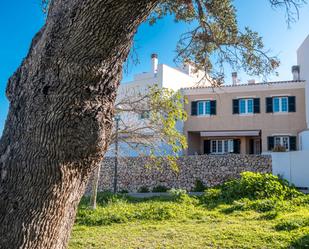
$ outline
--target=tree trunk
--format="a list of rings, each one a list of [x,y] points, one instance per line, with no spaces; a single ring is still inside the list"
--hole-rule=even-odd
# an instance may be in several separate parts
[[[10,108],[0,145],[0,249],[28,248],[35,249],[61,249],[67,247],[68,240],[75,217],[76,209],[84,190],[91,171],[99,166],[107,146],[111,130],[114,102],[117,88],[121,78],[122,66],[130,49],[133,37],[139,24],[144,21],[159,0],[52,0],[46,23],[34,38],[27,56],[20,67],[10,79],[7,88],[7,96],[10,102]]]

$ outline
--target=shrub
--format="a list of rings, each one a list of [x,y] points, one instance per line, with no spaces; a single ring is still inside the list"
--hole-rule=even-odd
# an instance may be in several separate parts
[[[187,195],[187,191],[183,189],[177,189],[173,188],[168,191],[172,196],[173,197],[179,197],[183,195]]]
[[[267,212],[260,217],[260,219],[265,220],[273,220],[279,216],[277,215],[279,215],[277,211],[269,211],[271,212]]]
[[[278,145],[274,147],[272,151],[275,152],[286,152],[286,148],[284,146]]]
[[[243,198],[243,199],[236,200],[231,203],[231,205],[226,208],[222,210],[222,212],[227,213],[231,213],[235,211],[246,211],[251,210],[256,211],[262,213],[268,213],[272,212],[278,214],[279,211],[289,212],[293,212],[297,209],[293,204],[291,201],[281,200],[276,198],[264,199],[255,200],[251,200],[247,198]],[[208,206],[209,208],[209,203]]]
[[[168,191],[171,195],[171,200],[173,200],[182,203],[187,204],[196,205],[200,202],[199,201],[198,199],[194,197],[190,197],[187,193],[187,191],[182,189],[172,189]]]
[[[211,188],[206,190],[205,190],[204,194],[201,197],[202,202],[205,203],[214,203],[221,200],[222,196],[221,189],[219,188]]]
[[[142,187],[138,190],[138,193],[149,193],[150,192],[148,188],[149,187],[144,186]]]
[[[192,190],[192,192],[204,192],[206,188],[207,188],[201,180],[197,179],[195,182],[195,186]]]
[[[104,191],[106,192],[101,192],[97,194],[97,203],[101,205],[106,205],[110,203],[117,203],[117,202],[125,200],[124,196],[121,194],[115,194],[109,191]]]
[[[165,186],[160,185],[155,187],[152,189],[152,192],[156,192],[160,193],[163,192],[167,192],[169,189]]]
[[[299,218],[294,218],[296,219],[286,220],[281,220],[275,227],[276,230],[281,231],[289,231],[303,227],[309,226],[309,219]]]
[[[216,190],[206,190],[203,197],[204,201],[218,201],[231,202],[243,198],[247,198],[251,200],[267,199],[288,200],[296,197],[305,196],[303,194],[290,185],[286,180],[280,179],[278,177],[271,174],[265,174],[249,172],[243,172],[240,179],[232,180],[222,185],[217,187]]]
[[[308,249],[309,247],[309,236],[308,234],[303,236],[299,238],[298,238],[293,241],[292,246],[291,248],[300,249]]]

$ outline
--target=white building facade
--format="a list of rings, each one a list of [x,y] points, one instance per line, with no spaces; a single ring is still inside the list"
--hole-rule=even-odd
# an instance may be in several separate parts
[[[309,124],[309,34],[297,51],[297,60],[298,66],[292,68],[296,76],[299,71],[299,76],[300,80],[305,80],[305,88],[306,110],[306,118],[307,128],[299,134],[299,151],[282,153],[272,153],[273,170],[273,174],[281,176],[286,179],[297,187],[309,189]]]
[[[187,64],[182,67],[174,67],[164,64],[159,64],[158,55],[153,53],[151,56],[151,63],[150,71],[134,75],[133,81],[127,82],[123,82],[119,87],[116,101],[116,105],[128,97],[132,97],[140,95],[142,96],[146,94],[150,87],[155,85],[161,88],[171,89],[172,90],[177,91],[182,88],[187,87],[192,87],[198,84],[210,85],[205,76],[205,72],[201,71],[196,71],[192,65]],[[142,127],[147,121],[147,116],[146,118],[137,113],[131,112],[124,112],[119,115],[120,119],[123,124],[130,124],[131,126]],[[119,147],[125,156],[138,156],[139,154],[133,149],[123,144]],[[169,146],[163,144],[159,144],[163,151],[169,151]],[[177,129],[181,132],[183,131],[183,123],[179,122],[177,125]],[[147,135],[151,136],[151,131],[149,131]],[[148,153],[146,149],[144,151],[147,155]],[[156,155],[161,155],[160,153]]]
[[[299,66],[300,72],[300,78],[306,81],[306,114],[307,130],[301,133],[300,136],[300,146],[302,150],[309,150],[309,34],[297,51],[297,62]]]

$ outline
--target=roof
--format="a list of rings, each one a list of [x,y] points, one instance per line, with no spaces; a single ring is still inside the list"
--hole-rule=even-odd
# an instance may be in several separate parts
[[[291,80],[289,81],[284,81],[266,82],[255,83],[247,84],[229,85],[223,85],[218,87],[208,86],[196,86],[192,87],[182,88],[182,90],[199,89],[209,89],[220,88],[218,89],[225,88],[239,88],[245,86],[250,86],[267,85],[283,84],[292,83],[303,83],[306,81],[304,80]]]

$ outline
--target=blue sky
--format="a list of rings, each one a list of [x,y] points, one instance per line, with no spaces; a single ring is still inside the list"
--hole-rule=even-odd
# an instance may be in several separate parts
[[[241,27],[248,26],[259,33],[264,38],[264,42],[267,48],[271,49],[272,53],[280,58],[281,64],[278,77],[272,76],[269,80],[287,80],[291,79],[291,66],[296,64],[296,50],[309,33],[309,4],[300,10],[300,20],[295,23],[288,29],[285,19],[283,10],[273,10],[270,6],[267,0],[234,0],[235,4],[238,10],[238,19]],[[44,23],[44,17],[40,8],[39,0],[12,0],[0,2],[0,89],[0,134],[2,131],[8,108],[8,102],[5,96],[5,89],[8,79],[20,64],[27,52],[32,38]],[[133,74],[145,71],[149,71],[150,65],[150,54],[154,52],[158,53],[160,63],[174,65],[173,60],[175,56],[175,47],[179,37],[183,32],[187,31],[189,27],[185,24],[175,23],[171,17],[168,17],[151,27],[147,24],[141,25],[135,38],[135,47],[136,45],[140,64],[136,65],[130,65],[129,69],[129,73],[124,75],[124,82],[132,79]],[[251,78],[240,72],[240,79],[246,81]],[[230,79],[225,79],[229,83]]]

